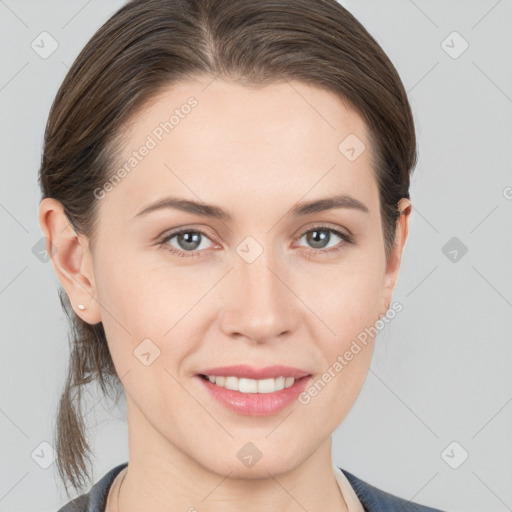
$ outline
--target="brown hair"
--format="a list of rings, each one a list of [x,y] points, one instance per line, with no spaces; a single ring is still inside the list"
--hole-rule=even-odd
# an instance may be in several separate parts
[[[388,259],[394,244],[398,201],[403,197],[409,198],[410,175],[416,165],[417,153],[413,117],[405,90],[396,69],[377,42],[349,12],[334,0],[132,0],[116,12],[93,36],[75,60],[57,93],[48,118],[39,179],[43,197],[58,199],[76,232],[87,236],[93,249],[98,202],[93,193],[115,173],[116,155],[122,143],[120,136],[124,124],[156,94],[173,83],[202,75],[220,76],[248,85],[263,85],[284,79],[296,79],[331,91],[362,115],[368,127],[375,174],[378,186],[385,250]],[[59,297],[71,325],[69,370],[57,413],[56,435],[57,467],[67,490],[67,480],[78,490],[84,487],[90,450],[81,408],[82,387],[96,380],[104,393],[122,390],[108,348],[102,323],[90,326],[74,313],[64,290],[59,289]]]

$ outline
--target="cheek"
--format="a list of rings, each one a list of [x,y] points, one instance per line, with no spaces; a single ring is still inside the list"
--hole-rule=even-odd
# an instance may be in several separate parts
[[[360,257],[348,258],[338,265],[312,273],[307,279],[302,277],[304,300],[310,308],[321,320],[313,336],[317,345],[323,356],[323,368],[326,373],[318,387],[321,388],[324,383],[327,390],[319,395],[318,407],[329,407],[329,402],[336,404],[340,415],[347,413],[363,385],[371,360],[374,344],[375,324],[378,318],[383,280],[381,260],[360,255]]]
[[[187,340],[187,333],[192,332],[191,320],[196,326],[197,316],[194,310],[201,309],[202,304],[198,304],[199,299],[208,291],[219,272],[194,272],[191,266],[187,269],[174,267],[166,263],[165,255],[137,255],[120,258],[119,254],[106,254],[104,259],[98,263],[95,275],[97,282],[98,297],[102,310],[102,321],[116,368],[120,376],[133,368],[137,368],[143,363],[138,356],[149,353],[146,359],[155,360],[150,364],[152,368],[171,368],[180,362],[191,348],[191,342]]]
[[[105,250],[102,254],[102,259],[95,264],[95,275],[98,298],[101,308],[102,321],[114,363],[120,377],[136,363],[141,363],[135,359],[133,350],[145,339],[161,337],[165,327],[157,322],[162,317],[154,312],[155,307],[159,302],[154,291],[155,287],[151,279],[151,274],[146,272],[137,260],[120,251],[116,252]]]
[[[308,272],[304,271],[296,275],[295,280],[297,293],[320,318],[339,336],[346,337],[374,322],[377,318],[379,311],[383,282],[382,261],[360,255],[355,254],[342,260],[338,264],[310,266]]]
[[[310,387],[311,395],[307,393],[303,400],[311,403],[311,410],[316,412],[309,415],[320,430],[327,428],[334,430],[345,418],[353,406],[364,384],[371,362],[374,345],[374,328],[378,315],[380,289],[379,272],[369,271],[367,266],[354,266],[352,272],[343,272],[333,273],[323,288],[324,294],[317,292],[308,304],[321,320],[313,335],[318,349],[322,355],[322,370]],[[331,411],[326,418],[325,411]]]
[[[135,326],[139,326],[138,332],[146,328],[156,331],[159,327],[162,335],[163,325],[156,325],[160,320],[169,324],[172,320],[175,310],[182,304],[183,296],[188,290],[186,283],[180,277],[179,271],[170,272],[170,266],[165,266],[165,259],[163,255],[157,256],[156,251],[152,254],[131,254],[127,251],[105,251],[95,273],[100,301],[108,311],[105,321],[112,322],[113,317],[129,331]]]

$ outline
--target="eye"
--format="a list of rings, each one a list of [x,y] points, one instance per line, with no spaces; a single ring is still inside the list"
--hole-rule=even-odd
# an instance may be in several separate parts
[[[181,229],[163,236],[158,242],[159,246],[179,257],[199,257],[203,251],[209,248],[206,241],[211,240],[203,231],[194,229]],[[351,235],[346,234],[336,229],[326,226],[316,226],[302,234],[297,240],[306,239],[306,243],[313,246],[305,249],[309,255],[328,253],[333,253],[344,248],[346,244],[350,244],[354,243]],[[329,243],[333,241],[334,234],[334,243],[338,237],[345,243],[335,243],[334,247],[329,247]],[[174,243],[170,242],[176,239]]]
[[[305,238],[307,244],[311,244],[308,253],[311,254],[330,252],[335,252],[342,249],[347,244],[352,244],[353,240],[351,236],[336,229],[325,226],[315,226],[315,227],[305,232],[298,240]],[[334,235],[334,242],[336,238],[342,239],[344,243],[336,243],[329,248],[329,244],[333,239],[333,233]]]
[[[191,257],[200,256],[199,249],[204,249],[209,248],[202,243],[209,239],[205,233],[198,230],[185,229],[173,232],[165,236],[159,242],[160,245],[170,252],[183,257]],[[174,239],[177,246],[167,243]]]

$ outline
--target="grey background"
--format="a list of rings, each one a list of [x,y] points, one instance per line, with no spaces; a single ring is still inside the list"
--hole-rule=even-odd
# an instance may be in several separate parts
[[[346,0],[341,2],[361,21],[383,47],[399,71],[409,95],[416,120],[420,159],[412,179],[411,195],[413,206],[410,232],[394,297],[405,309],[379,334],[369,375],[356,404],[334,435],[334,463],[388,492],[449,511],[503,512],[512,509],[512,342],[512,243],[511,239],[512,197],[512,2],[508,0],[454,1],[428,0]],[[2,243],[0,267],[1,362],[0,375],[0,511],[52,511],[68,501],[51,460],[51,444],[57,400],[63,386],[68,356],[67,326],[56,292],[58,282],[50,262],[43,262],[32,253],[43,235],[36,219],[40,194],[37,181],[43,133],[51,102],[72,61],[96,29],[124,2],[120,1],[0,0],[0,87],[1,163],[0,216]],[[114,409],[92,393],[87,416],[94,453],[93,475],[95,482],[115,465],[127,460],[127,431],[123,407]],[[53,54],[44,60],[30,46],[46,30],[60,45]],[[455,59],[464,41],[450,34],[456,30],[470,47]],[[461,465],[465,451],[469,456]]]

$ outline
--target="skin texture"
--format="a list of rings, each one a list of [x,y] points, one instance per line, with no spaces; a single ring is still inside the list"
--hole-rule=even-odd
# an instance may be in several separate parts
[[[361,117],[330,92],[298,82],[277,82],[263,88],[248,87],[218,78],[207,77],[176,84],[159,94],[127,124],[121,166],[159,124],[193,95],[199,103],[100,202],[99,229],[93,254],[86,238],[73,232],[59,202],[47,198],[40,203],[39,220],[45,236],[59,249],[52,257],[54,268],[78,315],[91,324],[103,322],[114,363],[126,391],[129,437],[129,467],[120,492],[120,511],[150,510],[251,511],[347,510],[332,471],[331,435],[350,411],[364,383],[372,357],[374,342],[373,338],[306,406],[296,402],[273,416],[251,417],[234,413],[212,399],[194,375],[207,367],[247,363],[259,368],[279,363],[307,370],[316,380],[349,348],[354,338],[384,315],[391,300],[408,231],[411,202],[402,198],[394,252],[386,265],[377,185],[371,166],[366,127]],[[169,195],[214,204],[231,213],[231,222],[167,208],[133,219],[145,205]],[[340,194],[346,193],[366,204],[369,213],[343,207],[294,219],[286,213],[298,203]],[[173,255],[167,248],[186,250],[177,236],[160,246],[157,239],[178,227],[205,232],[195,257]],[[333,233],[322,247],[304,234],[318,226],[352,232],[354,243],[349,244]],[[352,132],[366,145],[366,150],[352,162],[337,149],[341,141]],[[143,365],[133,352],[148,337],[161,352],[151,365]],[[237,254],[237,247],[250,235],[264,250],[252,264]],[[249,441],[263,454],[251,469],[242,464],[236,453]],[[331,251],[319,255],[318,246]]]

